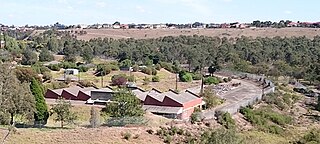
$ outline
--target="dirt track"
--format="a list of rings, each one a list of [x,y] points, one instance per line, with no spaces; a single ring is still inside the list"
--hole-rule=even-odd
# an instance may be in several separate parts
[[[317,35],[320,35],[320,29],[316,28],[284,28],[280,29],[274,28],[259,28],[253,29],[247,28],[249,29],[143,29],[139,30],[135,29],[87,29],[87,35],[77,35],[78,39],[87,40],[100,37],[102,38],[106,37],[118,39],[125,38],[145,39],[150,38],[156,38],[166,36],[192,35],[199,35],[225,37],[231,38],[245,36],[254,37],[252,38],[259,37],[273,37],[277,36],[284,37],[301,36],[305,36],[309,38],[312,38]]]

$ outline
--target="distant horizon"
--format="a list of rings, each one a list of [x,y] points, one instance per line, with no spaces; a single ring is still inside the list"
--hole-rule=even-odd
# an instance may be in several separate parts
[[[0,12],[0,23],[7,25],[15,25],[17,26],[32,25],[42,26],[51,25],[57,22],[67,25],[106,23],[112,24],[116,21],[127,24],[135,23],[136,24],[148,24],[169,23],[182,24],[198,22],[207,23],[226,23],[231,22],[250,23],[256,20],[278,22],[281,20],[290,20],[294,22],[300,21],[303,22],[316,22],[320,21],[317,13],[320,13],[320,9],[316,6],[320,5],[320,1],[310,0],[307,2],[299,0],[272,0],[266,1],[244,0],[138,0],[124,0],[120,1],[108,0],[52,0],[48,1],[34,0],[25,1],[21,0],[10,1],[8,0],[0,0],[1,5]]]
[[[205,24],[222,24],[227,23],[225,24],[238,22],[244,24],[246,24],[252,23],[254,21],[266,22],[271,20],[253,20],[253,21],[249,22],[241,22],[237,21],[227,22],[219,22],[221,23],[215,22],[205,22],[197,21],[186,23],[181,23],[167,22],[149,23],[138,23],[132,22],[128,23],[124,23],[120,21],[109,22],[93,23],[84,23],[70,24],[66,24],[59,22],[53,22],[55,23],[41,25],[37,24],[24,24],[20,25],[10,24],[1,23],[0,21],[0,24],[8,26],[17,26],[19,27],[28,25],[29,26],[49,26],[53,25],[57,23],[67,26],[76,25],[84,24],[88,25],[101,24],[112,24],[116,22],[120,22],[120,24],[192,24],[196,22],[202,23]],[[306,22],[315,23],[320,22],[320,21],[294,21],[290,20],[288,21],[297,22],[302,22],[300,23]],[[272,22],[280,22],[281,20],[277,21],[271,21]],[[289,19],[283,19],[282,20],[286,21]]]

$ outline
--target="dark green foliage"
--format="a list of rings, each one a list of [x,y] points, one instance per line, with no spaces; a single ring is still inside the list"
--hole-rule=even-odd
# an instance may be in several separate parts
[[[44,93],[42,87],[39,82],[35,79],[33,78],[30,85],[30,89],[32,93],[35,98],[36,104],[36,111],[34,115],[34,118],[36,122],[36,124],[46,124],[49,116],[48,108],[44,98]]]
[[[132,66],[132,64],[131,60],[127,59],[124,60],[120,62],[120,67],[127,68]]]
[[[203,93],[202,92],[201,97],[203,97],[203,101],[206,102],[206,108],[208,108],[208,109],[216,107],[218,105],[219,105],[223,103],[223,100],[218,97],[212,89],[205,89]]]
[[[175,66],[173,64],[165,62],[160,62],[160,66],[170,72],[175,73],[176,71],[175,72],[173,67]]]
[[[261,131],[277,134],[281,134],[283,131],[282,127],[286,126],[287,124],[291,124],[292,120],[293,119],[289,116],[278,113],[273,111],[273,110],[266,108],[262,108],[255,110],[253,110],[249,108],[243,108],[239,111],[245,116],[246,119],[254,125],[258,127],[258,129],[263,130]],[[267,121],[270,121],[274,123],[275,124],[271,124]]]
[[[66,62],[63,62],[59,64],[61,68],[68,69],[77,69],[77,67],[76,63],[72,62],[64,61]]]
[[[296,143],[301,144],[316,144],[320,143],[320,130],[318,129],[313,129],[309,131],[301,138],[301,139],[296,142]]]
[[[80,72],[87,72],[90,68],[86,66],[80,66],[78,67],[79,71]]]
[[[33,78],[34,78],[39,81],[41,81],[41,79],[38,75],[32,68],[28,67],[17,67],[15,71],[16,76],[20,82],[31,82]]]
[[[152,67],[144,67],[146,68],[142,68],[141,71],[142,72],[146,74],[151,75],[153,74],[153,70]]]
[[[218,123],[219,123],[223,126],[228,129],[235,128],[235,121],[233,120],[231,115],[229,114],[231,113],[225,112],[220,112],[216,115],[218,115]]]
[[[50,64],[49,66],[48,64],[48,68],[53,71],[60,71],[61,68],[59,64]]]
[[[197,73],[193,73],[192,75],[192,79],[195,80],[201,80],[202,76],[201,74]]]
[[[36,64],[31,66],[35,72],[39,74],[43,74],[51,71],[50,70],[50,69],[44,66],[39,64]]]
[[[193,124],[197,123],[195,122],[200,122],[201,118],[200,117],[200,113],[198,112],[193,112],[190,117],[190,122]]]
[[[90,45],[87,44],[83,46],[81,54],[80,54],[83,60],[87,63],[91,63],[93,58],[94,58],[93,49]]]
[[[181,82],[190,82],[194,79],[192,79],[192,74],[184,71],[180,71],[179,74],[179,78]]]
[[[152,82],[160,82],[160,77],[158,76],[153,76],[152,78]]]
[[[46,49],[44,49],[40,52],[39,56],[39,60],[40,62],[44,62],[53,61],[54,60],[54,56],[50,53],[51,52]]]
[[[140,100],[132,93],[128,91],[124,90],[119,90],[119,92],[114,95],[112,99],[113,103],[107,103],[106,107],[102,109],[102,112],[111,117],[134,117],[143,116],[144,112],[141,105],[140,104]]]
[[[96,73],[99,73],[100,76],[104,76],[110,73],[111,73],[112,69],[111,69],[110,65],[106,64],[98,64],[97,66]]]
[[[213,130],[208,130],[202,133],[200,139],[200,143],[207,144],[239,144],[241,143],[241,139],[236,134],[235,130],[231,129],[228,129],[221,128]]]
[[[203,82],[204,82],[205,85],[209,85],[214,84],[214,85],[219,84],[220,81],[219,80],[217,77],[210,76],[210,77],[205,78]]]
[[[22,53],[23,55],[22,59],[21,64],[26,65],[31,65],[35,64],[38,60],[36,59],[38,59],[36,53],[32,52],[32,51],[28,49],[26,50]]]

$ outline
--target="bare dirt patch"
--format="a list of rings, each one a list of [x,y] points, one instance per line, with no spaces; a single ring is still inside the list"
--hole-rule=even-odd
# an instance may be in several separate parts
[[[140,30],[134,29],[87,29],[87,35],[80,35],[76,38],[83,40],[88,40],[99,37],[103,38],[107,37],[108,38],[113,38],[117,39],[126,38],[145,39],[150,38],[155,38],[167,36],[191,35],[197,35],[225,37],[231,38],[231,37],[235,38],[236,37],[246,36],[255,38],[258,37],[274,37],[278,36],[282,37],[303,36],[310,38],[320,34],[320,29],[314,28],[283,28],[279,29],[275,28],[258,28],[254,29],[144,29]]]

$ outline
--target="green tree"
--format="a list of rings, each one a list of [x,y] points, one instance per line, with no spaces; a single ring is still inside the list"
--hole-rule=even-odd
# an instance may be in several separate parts
[[[83,47],[82,51],[81,56],[86,63],[91,63],[94,57],[93,53],[93,49],[88,45],[87,44]]]
[[[1,88],[0,95],[0,111],[5,114],[9,114],[10,116],[10,124],[12,125],[14,122],[14,117],[17,115],[28,116],[28,120],[33,113],[34,113],[35,109],[35,100],[30,90],[29,85],[28,83],[20,83],[19,81],[14,74],[14,72],[10,69],[8,65],[0,65],[0,90]]]
[[[216,95],[214,91],[208,88],[209,89],[205,89],[202,95],[201,93],[202,98],[203,96],[203,100],[206,104],[206,107],[209,109],[221,104],[222,103],[224,102]]]
[[[46,49],[44,49],[40,52],[39,57],[39,61],[42,62],[53,61],[54,60],[54,56]]]
[[[35,64],[38,60],[36,53],[35,53],[28,49],[27,49],[22,53],[23,55],[22,59],[21,64],[26,65],[30,65]]]
[[[34,116],[35,121],[36,123],[45,124],[47,123],[47,119],[49,118],[49,114],[47,105],[45,101],[44,94],[42,87],[39,82],[35,79],[33,78],[30,85],[30,89],[35,99],[36,103],[36,110]]]
[[[59,45],[58,40],[54,37],[52,38],[47,42],[47,46],[48,50],[52,51],[53,52],[58,52],[59,50]]]
[[[118,117],[116,118],[126,117],[143,116],[144,112],[143,108],[142,110],[141,102],[134,94],[128,91],[124,90],[119,90],[119,92],[114,95],[112,99],[113,102],[111,103],[107,103],[106,107],[102,109],[102,112],[111,117]]]
[[[124,60],[120,62],[120,67],[125,67],[123,68],[127,67],[131,67],[132,65],[132,64],[131,60],[127,59]]]
[[[66,101],[62,98],[58,98],[56,102],[57,102],[51,109],[51,115],[54,114],[56,114],[55,121],[60,121],[61,127],[62,128],[64,127],[64,123],[67,122],[68,124],[73,123],[77,118],[77,114],[71,111],[71,107],[72,107],[70,102],[68,101]]]
[[[27,83],[31,82],[33,78],[34,78],[39,81],[41,81],[41,79],[38,75],[32,68],[28,67],[17,67],[15,71],[15,74],[19,81],[22,82],[27,82]]]

